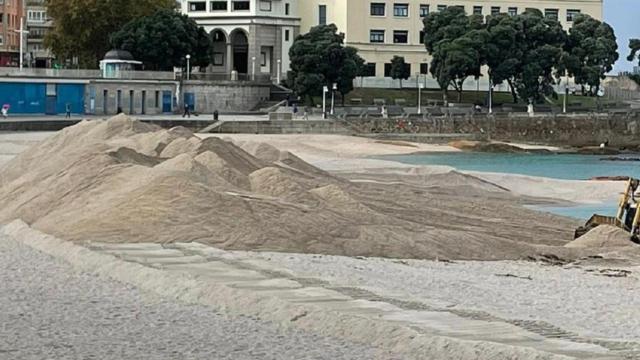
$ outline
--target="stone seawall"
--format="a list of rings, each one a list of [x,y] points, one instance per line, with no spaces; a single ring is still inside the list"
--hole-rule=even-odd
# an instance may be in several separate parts
[[[373,133],[380,137],[396,137],[411,138],[416,140],[427,139],[436,134],[446,134],[452,137],[545,143],[558,145],[579,146],[597,145],[609,139],[610,146],[624,147],[640,145],[640,113],[599,115],[593,114],[565,115],[537,115],[533,117],[512,114],[497,116],[482,115],[441,117],[417,117],[385,119],[379,118],[365,118],[345,120],[351,127],[361,133]]]

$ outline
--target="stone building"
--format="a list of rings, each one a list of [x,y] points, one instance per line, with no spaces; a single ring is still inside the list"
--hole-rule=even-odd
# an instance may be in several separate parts
[[[181,0],[181,11],[191,17],[211,35],[214,45],[213,62],[209,69],[213,73],[229,74],[234,70],[241,74],[268,74],[274,79],[285,76],[289,68],[289,49],[300,30],[300,19],[298,9],[298,0]]]

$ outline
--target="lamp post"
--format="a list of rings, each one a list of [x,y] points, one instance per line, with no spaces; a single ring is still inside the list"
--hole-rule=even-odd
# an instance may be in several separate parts
[[[20,29],[18,30],[13,30],[18,33],[19,33],[20,37],[20,40],[19,53],[20,51],[19,68],[21,72],[23,70],[24,48],[23,49],[24,44],[24,35],[30,34],[28,30],[24,30],[24,17],[20,17]]]
[[[493,84],[492,79],[489,79],[489,105],[488,103],[489,111],[488,109],[489,114],[492,114],[493,111],[492,106],[493,99],[492,98]]]
[[[417,110],[418,114],[421,114],[421,92],[423,88],[423,84],[421,83],[419,83],[418,86],[418,108]]]
[[[332,89],[331,102],[331,115],[334,115],[334,109],[335,93],[337,89],[337,83],[333,83]]]
[[[252,59],[252,81],[255,81],[256,67],[256,57],[254,56],[250,59]]]
[[[190,61],[191,55],[189,54],[186,55],[187,65],[187,80],[190,80]]]
[[[569,92],[568,82],[569,80],[568,74],[565,69],[565,84],[563,104],[563,113],[566,113],[567,111],[567,103]]]
[[[277,82],[278,86],[280,84],[281,72],[281,59],[277,59]]]
[[[322,114],[323,119],[326,119],[326,95],[328,91],[328,87],[327,86],[323,86],[323,116]]]

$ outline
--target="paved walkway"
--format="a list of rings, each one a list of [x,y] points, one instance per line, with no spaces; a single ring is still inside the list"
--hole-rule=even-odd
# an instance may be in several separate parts
[[[71,266],[0,235],[0,359],[265,359],[369,359],[377,357],[373,349],[344,341],[294,330],[284,331],[269,323],[245,317],[229,318],[205,306],[184,304],[141,291],[134,287],[93,275],[75,272]]]

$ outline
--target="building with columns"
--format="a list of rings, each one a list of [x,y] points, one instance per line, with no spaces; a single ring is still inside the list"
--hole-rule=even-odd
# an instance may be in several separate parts
[[[213,62],[207,71],[215,73],[230,73],[234,70],[241,74],[268,74],[274,79],[280,76],[284,77],[289,68],[289,50],[295,38],[300,32],[300,20],[298,8],[298,0],[181,0],[181,11],[191,17],[211,35],[214,44]]]
[[[394,82],[388,76],[391,58],[395,55],[403,56],[411,68],[412,79],[425,78],[428,87],[437,88],[437,84],[428,73],[430,59],[423,43],[423,27],[422,18],[431,12],[438,11],[449,6],[462,6],[468,14],[481,14],[485,16],[498,13],[518,14],[523,12],[528,8],[540,9],[546,16],[559,19],[565,28],[570,27],[574,16],[584,13],[598,19],[603,19],[603,0],[304,0],[299,2],[299,9],[301,16],[301,33],[307,32],[312,27],[321,24],[336,24],[339,31],[345,34],[346,45],[356,47],[367,63],[367,76],[363,82],[364,86],[393,86]],[[410,79],[407,84],[417,84]]]

